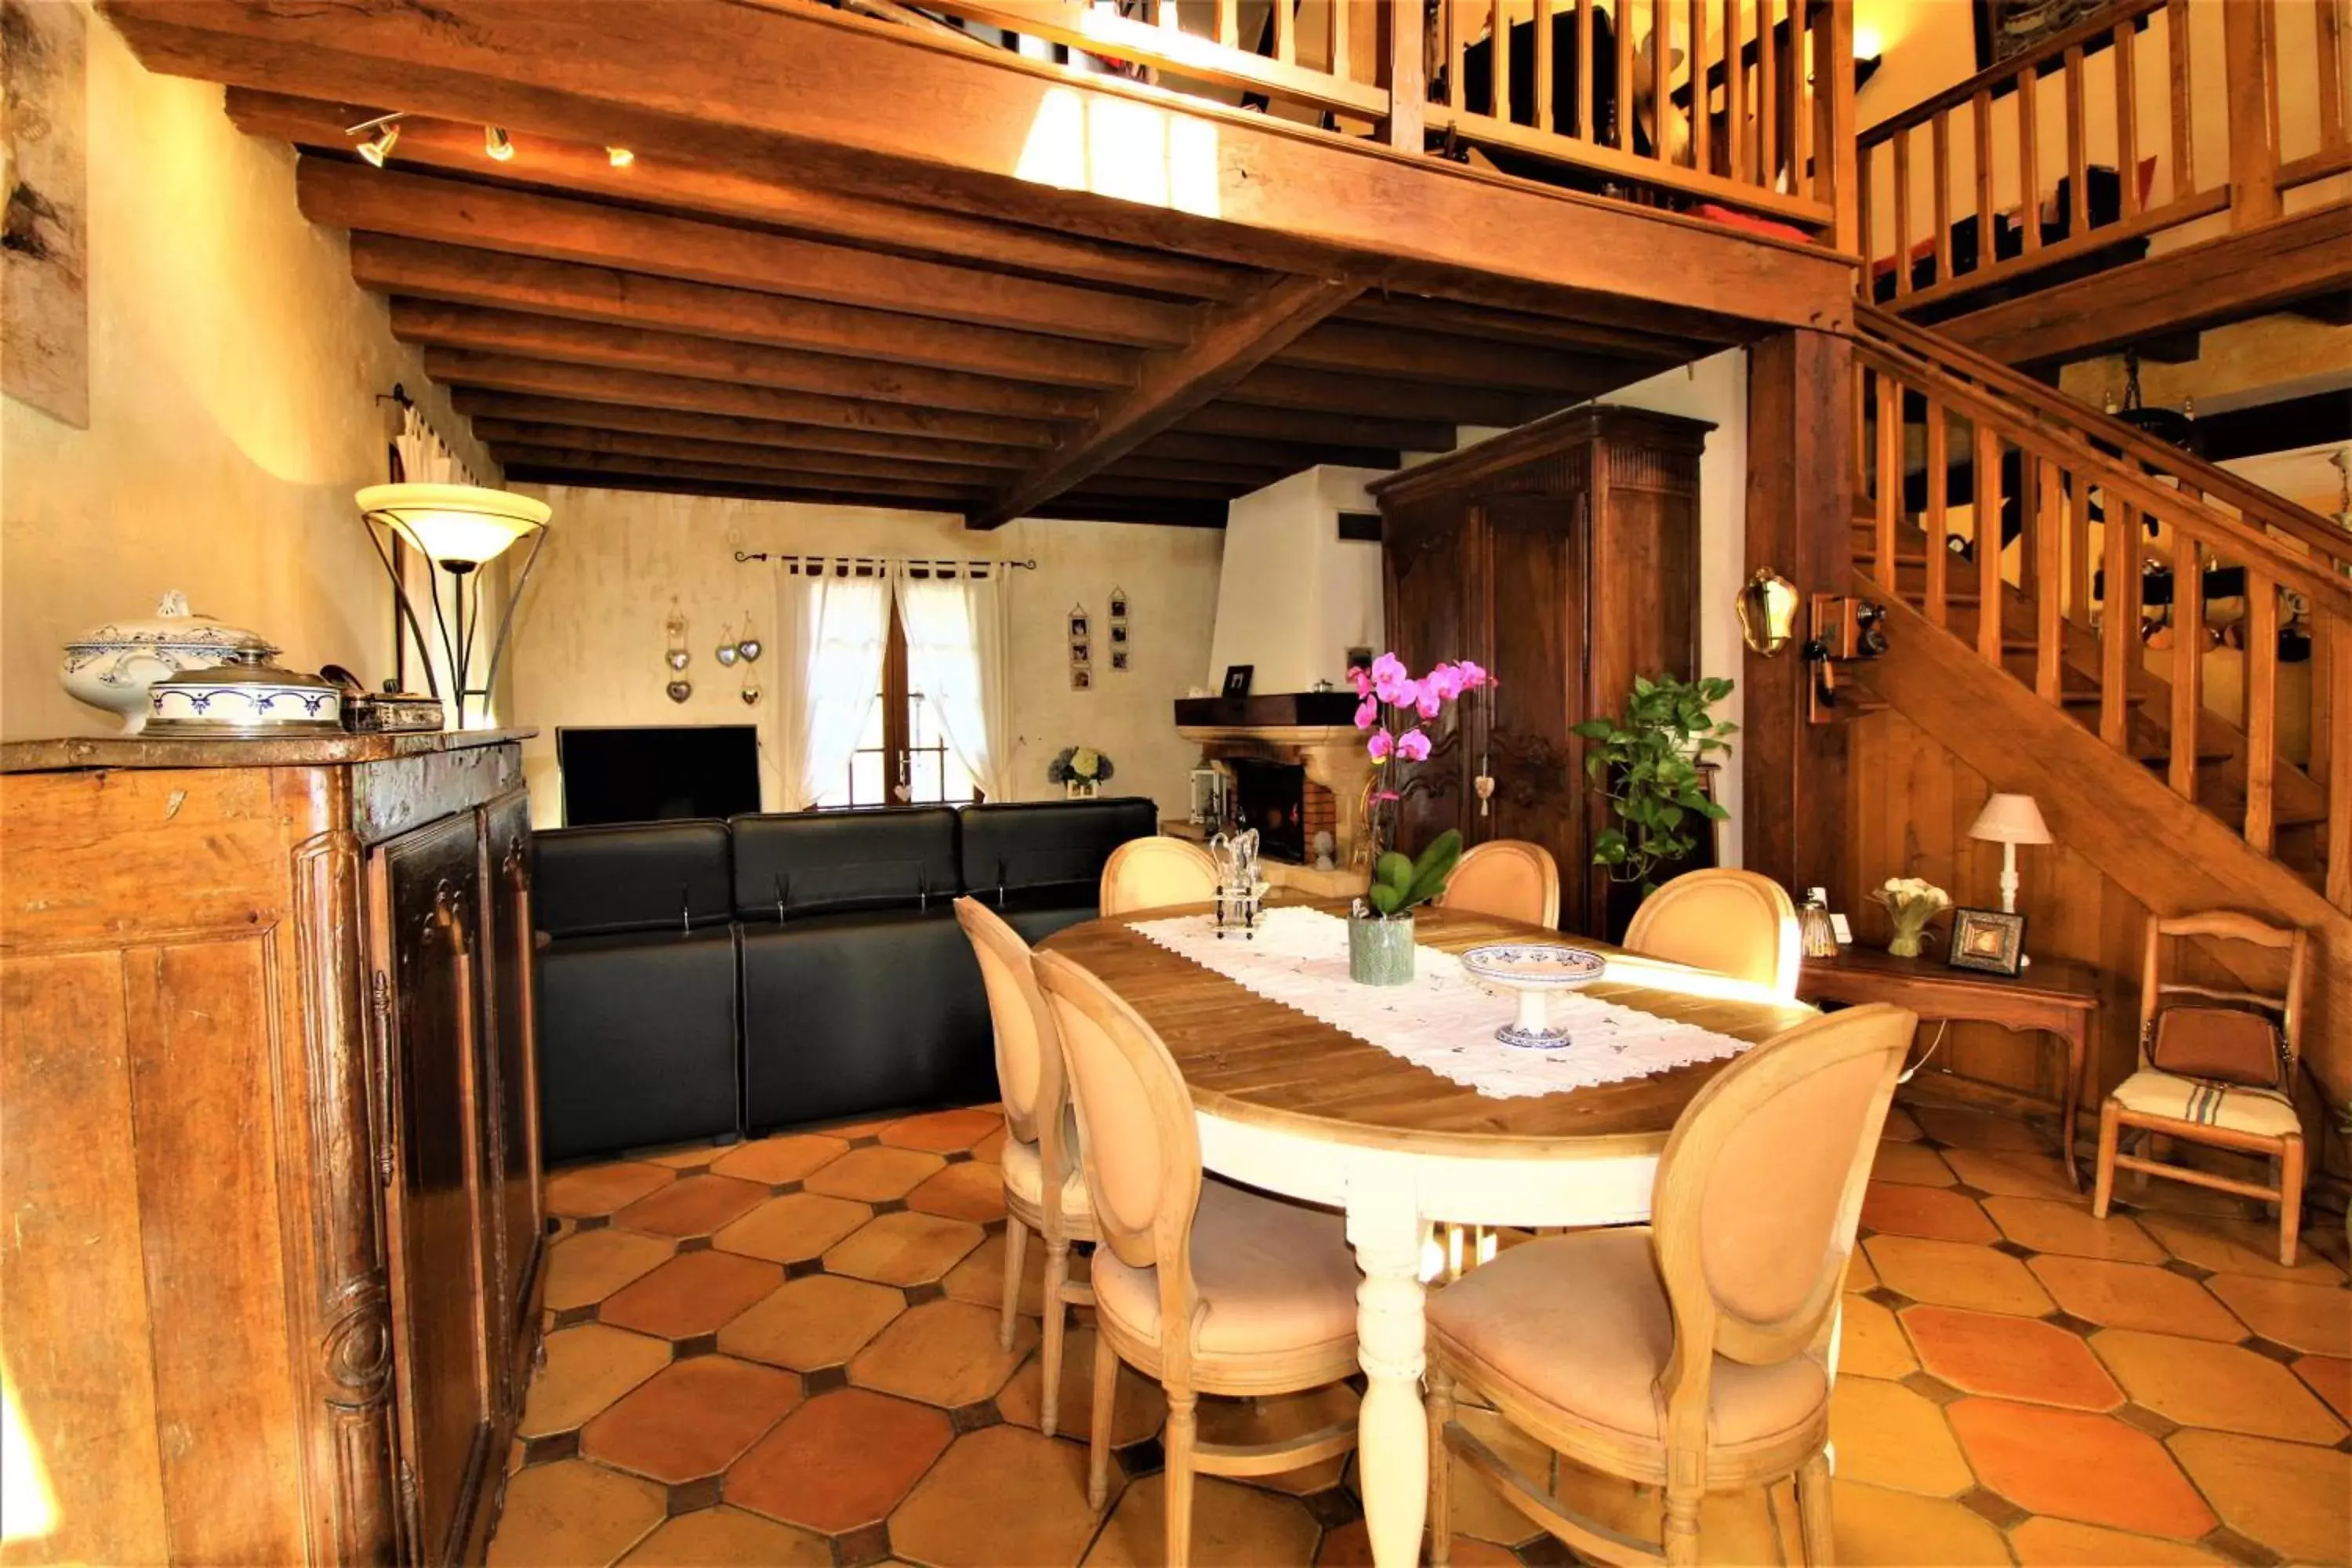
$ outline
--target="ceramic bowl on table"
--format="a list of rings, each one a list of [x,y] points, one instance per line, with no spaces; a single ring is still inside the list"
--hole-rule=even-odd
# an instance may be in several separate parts
[[[184,672],[157,681],[150,688],[151,721],[144,733],[158,738],[266,738],[342,733],[342,689],[322,677],[289,671],[268,664],[264,653],[241,651],[230,660],[215,668]]]
[[[162,679],[220,665],[235,655],[250,653],[265,659],[279,651],[257,634],[190,611],[185,595],[176,590],[164,595],[152,619],[112,621],[89,629],[68,643],[59,672],[62,688],[77,700],[120,716],[124,734],[142,733],[151,716],[150,688]]]
[[[1465,973],[1486,985],[1516,993],[1519,1007],[1517,1019],[1496,1031],[1496,1038],[1505,1045],[1525,1049],[1558,1049],[1571,1043],[1567,1032],[1550,1026],[1547,1001],[1552,993],[1579,988],[1602,978],[1607,963],[1599,953],[1565,944],[1517,942],[1485,945],[1460,954]]]

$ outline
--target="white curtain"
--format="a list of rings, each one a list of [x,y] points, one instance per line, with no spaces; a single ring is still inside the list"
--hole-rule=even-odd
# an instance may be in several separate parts
[[[847,561],[803,561],[779,573],[778,650],[785,656],[776,707],[780,776],[786,793],[782,809],[803,810],[845,781],[849,762],[879,694],[889,618],[890,584],[870,562],[866,576],[855,575]]]
[[[1012,746],[1008,717],[1008,656],[1003,566],[985,567],[986,575],[973,575],[973,568],[916,563],[923,577],[901,567],[896,585],[907,650],[908,687],[932,702],[942,736],[988,801],[1013,799]]]

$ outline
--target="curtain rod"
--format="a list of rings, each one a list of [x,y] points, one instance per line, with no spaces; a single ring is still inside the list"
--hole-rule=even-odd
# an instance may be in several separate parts
[[[919,557],[877,557],[821,554],[777,553],[737,550],[733,553],[737,563],[772,561],[779,563],[818,563],[845,560],[855,565],[877,565],[951,566],[1036,570],[1038,565],[1034,558],[1020,560],[966,559]]]

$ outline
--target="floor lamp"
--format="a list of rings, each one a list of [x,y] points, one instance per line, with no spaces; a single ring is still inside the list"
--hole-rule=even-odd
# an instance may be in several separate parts
[[[446,615],[438,590],[432,594],[432,612],[438,640],[456,687],[456,729],[467,727],[466,697],[478,690],[488,705],[519,600],[541,550],[551,511],[545,503],[512,492],[467,485],[398,483],[363,488],[355,497],[364,521],[396,531],[454,583]],[[467,686],[473,648],[484,617],[480,569],[528,534],[532,546],[497,619],[483,683],[478,689]],[[371,527],[367,531],[391,579],[400,613],[421,648],[429,648],[419,618],[388,551]],[[425,661],[428,689],[435,698],[441,698],[429,657]]]

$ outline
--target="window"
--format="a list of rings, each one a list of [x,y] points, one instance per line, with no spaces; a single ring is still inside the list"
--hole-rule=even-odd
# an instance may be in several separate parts
[[[947,743],[923,692],[909,688],[906,638],[895,599],[891,606],[881,689],[839,787],[819,797],[818,809],[860,808],[898,805],[971,804],[981,798],[971,775]]]

